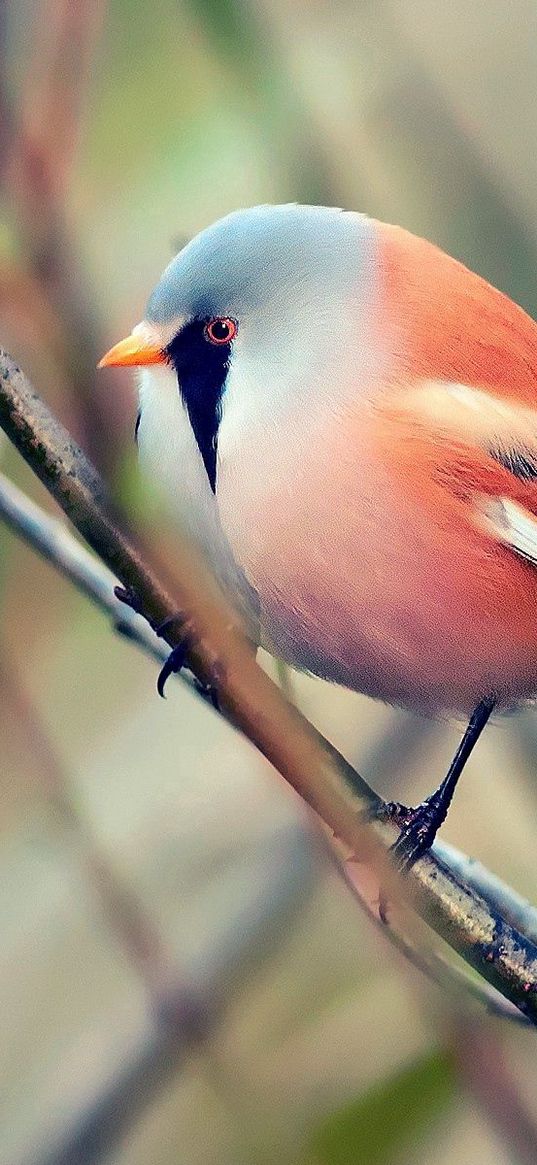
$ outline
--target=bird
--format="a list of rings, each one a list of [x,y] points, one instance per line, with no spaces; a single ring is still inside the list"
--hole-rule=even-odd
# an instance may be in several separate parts
[[[461,772],[491,715],[529,704],[537,695],[537,324],[510,298],[428,240],[355,211],[293,203],[239,209],[202,230],[171,260],[150,296],[143,320],[102,358],[101,366],[137,366],[139,383],[138,443],[143,466],[206,556],[222,586],[250,622],[256,642],[299,670],[429,717],[454,717],[467,725],[448,772],[433,793],[414,809],[392,803],[400,831],[393,848],[395,861],[406,871],[430,846],[446,816]],[[164,678],[185,658],[172,653]]]

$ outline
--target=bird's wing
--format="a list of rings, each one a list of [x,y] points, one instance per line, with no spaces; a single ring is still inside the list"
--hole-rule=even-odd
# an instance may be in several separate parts
[[[392,336],[395,392],[391,402],[402,421],[405,412],[409,435],[416,439],[416,424],[430,443],[428,457],[431,472],[472,505],[475,519],[499,541],[530,562],[537,566],[537,325],[515,302],[433,245],[396,227],[381,225],[380,234],[386,310],[387,334]]]
[[[529,408],[491,392],[466,385],[426,380],[405,387],[399,386],[386,407],[386,412],[397,426],[401,464],[409,457],[407,488],[420,487],[420,469],[425,467],[426,473],[470,506],[476,523],[498,541],[537,566],[537,409]]]

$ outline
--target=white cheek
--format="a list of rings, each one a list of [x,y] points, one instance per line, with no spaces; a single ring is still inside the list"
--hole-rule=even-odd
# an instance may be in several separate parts
[[[382,344],[374,326],[376,289],[358,288],[346,296],[321,294],[315,307],[279,304],[278,313],[266,318],[264,313],[252,318],[239,330],[225,386],[218,438],[219,459],[226,465],[240,453],[240,445],[256,431],[268,441],[287,442],[292,447],[302,435],[304,442],[335,412],[340,411],[359,396],[369,396],[378,380],[384,358]]]
[[[279,440],[289,418],[302,408],[308,409],[311,403],[306,400],[312,393],[312,355],[303,351],[283,333],[272,347],[255,343],[249,337],[244,345],[237,345],[227,376],[222,403],[222,413],[218,435],[218,457],[221,464],[240,458],[242,444],[260,429],[268,436],[272,431],[275,440]],[[315,371],[319,370],[320,362],[313,357]]]

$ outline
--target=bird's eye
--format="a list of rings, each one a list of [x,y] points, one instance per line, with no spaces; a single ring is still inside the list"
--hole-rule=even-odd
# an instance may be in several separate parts
[[[237,332],[237,324],[233,319],[226,317],[219,317],[209,321],[205,326],[204,333],[208,341],[217,345],[229,344],[234,338]]]

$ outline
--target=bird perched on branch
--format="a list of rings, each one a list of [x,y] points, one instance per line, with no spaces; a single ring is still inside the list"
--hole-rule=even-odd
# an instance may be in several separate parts
[[[460,771],[493,709],[508,708],[537,695],[537,325],[507,297],[426,240],[361,215],[329,208],[290,205],[258,207],[233,213],[196,236],[169,265],[149,299],[145,320],[100,363],[141,366],[138,441],[145,466],[176,504],[228,590],[238,596],[256,595],[262,644],[292,665],[347,687],[431,715],[446,713],[469,717],[468,727],[445,780],[420,807],[400,811],[401,834],[394,848],[401,866],[410,865],[431,843],[446,814]]]

